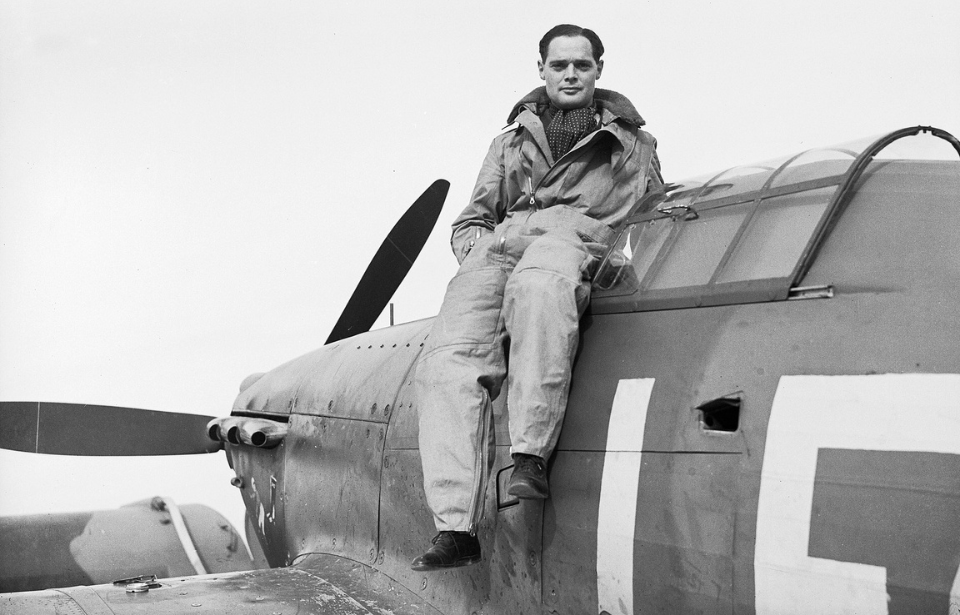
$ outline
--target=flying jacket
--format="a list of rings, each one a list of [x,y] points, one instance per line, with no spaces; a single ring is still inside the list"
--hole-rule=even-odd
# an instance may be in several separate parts
[[[538,115],[549,102],[545,87],[541,86],[520,100],[513,108],[508,119],[511,128],[494,139],[483,162],[470,203],[453,224],[452,248],[460,263],[478,237],[503,222],[526,213],[561,206],[605,224],[612,229],[620,225],[645,193],[662,185],[655,138],[641,129],[645,122],[627,98],[613,91],[598,89],[594,92],[599,128],[582,139],[566,154],[555,162],[548,146],[545,129]]]

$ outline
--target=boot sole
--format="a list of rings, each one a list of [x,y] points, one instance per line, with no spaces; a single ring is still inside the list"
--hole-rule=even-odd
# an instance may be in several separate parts
[[[436,565],[411,563],[411,569],[415,571],[433,571],[466,566],[475,564],[480,562],[482,558],[480,554],[478,555],[460,559],[448,564],[438,564]]]
[[[538,500],[548,499],[549,495],[549,490],[545,491],[541,491],[528,484],[519,483],[510,486],[507,491],[507,494],[521,499],[540,499]]]

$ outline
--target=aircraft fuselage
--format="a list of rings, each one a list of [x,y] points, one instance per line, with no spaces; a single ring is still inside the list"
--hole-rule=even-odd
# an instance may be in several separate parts
[[[248,384],[235,404],[234,414],[288,422],[288,435],[276,449],[227,446],[252,523],[271,566],[294,564],[311,553],[333,554],[377,570],[445,613],[750,613],[831,612],[892,613],[947,612],[960,592],[960,314],[960,163],[902,161],[874,163],[801,281],[814,298],[639,311],[610,308],[616,301],[598,296],[582,325],[582,340],[561,439],[550,464],[551,500],[512,502],[500,488],[511,466],[504,395],[495,402],[497,451],[480,534],[485,559],[478,565],[441,573],[415,573],[408,565],[436,532],[423,495],[413,386],[416,362],[430,319],[350,337],[301,357]]]

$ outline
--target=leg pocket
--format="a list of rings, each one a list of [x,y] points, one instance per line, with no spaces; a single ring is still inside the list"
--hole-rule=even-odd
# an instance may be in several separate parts
[[[430,349],[455,344],[467,344],[486,345],[498,342],[506,273],[497,265],[478,268],[464,267],[450,282],[439,314],[436,318],[429,340]]]
[[[582,241],[575,232],[563,230],[552,230],[536,239],[527,247],[518,263],[514,272],[516,274],[528,269],[535,269],[551,272],[577,283],[583,280],[584,274],[588,273],[589,263],[593,258]]]
[[[589,282],[597,261],[577,234],[571,230],[552,230],[536,240],[528,247],[511,276],[507,291],[511,301],[518,301],[525,304],[538,302],[538,297],[549,296],[560,298],[566,295],[575,306],[571,308],[561,308],[567,311],[572,310],[578,319],[589,301]]]

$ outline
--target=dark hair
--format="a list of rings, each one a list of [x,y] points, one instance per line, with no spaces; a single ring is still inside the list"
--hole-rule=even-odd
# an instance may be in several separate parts
[[[564,36],[572,37],[581,36],[585,37],[591,44],[594,60],[598,63],[604,52],[604,48],[600,39],[596,33],[589,29],[582,28],[578,26],[569,24],[561,24],[552,28],[544,35],[539,44],[539,52],[543,61],[546,60],[549,44],[553,39]]]

